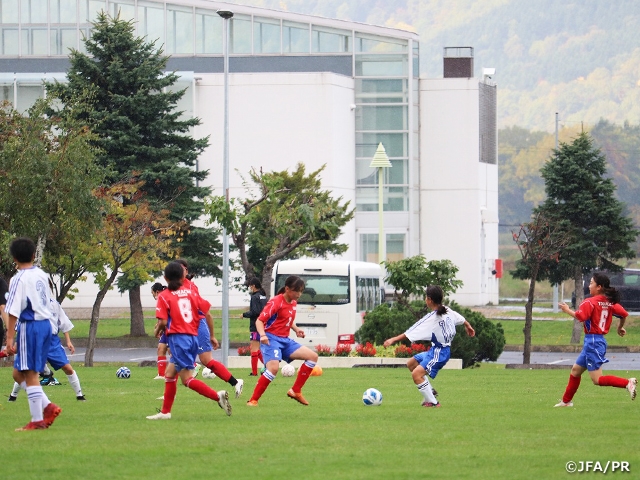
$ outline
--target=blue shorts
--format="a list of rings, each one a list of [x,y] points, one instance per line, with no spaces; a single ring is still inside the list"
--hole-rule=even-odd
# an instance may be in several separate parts
[[[58,370],[68,363],[70,363],[67,356],[63,346],[61,344],[60,337],[57,335],[51,335],[51,341],[48,355],[47,356],[47,360],[55,370]]]
[[[583,348],[575,363],[589,371],[595,371],[601,368],[603,364],[610,361],[605,357],[606,353],[607,343],[603,335],[595,334],[585,334]]]
[[[204,353],[213,351],[213,347],[211,341],[211,336],[209,328],[205,318],[201,318],[198,328],[198,334],[197,338],[198,344],[198,355]]]
[[[270,361],[275,360],[279,361],[283,360],[288,363],[290,362],[290,356],[302,346],[297,342],[287,337],[281,337],[266,333],[270,345],[260,344],[260,348],[264,361],[265,366]]]
[[[18,323],[16,340],[17,346],[17,352],[14,361],[14,367],[16,370],[23,371],[29,370],[37,372],[42,372],[44,370],[52,336],[51,331],[51,324],[47,319],[40,321],[26,321]]]
[[[193,370],[195,361],[198,353],[198,341],[196,336],[185,334],[176,333],[168,336],[169,347],[171,350],[172,355],[170,360],[175,366],[177,371],[179,372],[183,369]]]
[[[163,331],[160,337],[159,338],[158,343],[161,344],[168,344],[167,335],[166,337],[166,332]]]
[[[446,365],[450,357],[450,347],[442,347],[432,346],[432,348],[425,352],[420,353],[414,356],[415,360],[422,366],[431,378],[435,378],[440,370]]]

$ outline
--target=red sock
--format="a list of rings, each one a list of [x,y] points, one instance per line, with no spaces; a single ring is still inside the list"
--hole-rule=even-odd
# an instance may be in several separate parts
[[[215,401],[219,401],[219,396],[217,392],[203,382],[195,378],[192,378],[187,381],[186,386],[191,389],[203,396],[204,396]]]
[[[299,369],[297,377],[292,389],[296,393],[300,393],[302,388],[308,379],[311,372],[313,368],[308,366],[305,361]]]
[[[222,363],[215,360],[211,360],[206,366],[218,377],[227,383],[231,377],[231,373]]]
[[[167,361],[167,357],[165,356],[159,356],[157,357],[157,361],[158,375],[161,376],[165,376]]]
[[[572,399],[579,387],[581,381],[581,377],[575,377],[572,375],[569,376],[569,381],[562,399],[563,403],[569,403]]]
[[[260,349],[258,352],[259,356],[260,363],[261,362],[264,366],[264,362],[263,357]]]
[[[257,383],[251,398],[250,400],[255,400],[255,401],[259,400],[262,395],[265,391],[271,382],[270,378],[269,380],[263,373],[260,377]]]
[[[599,386],[610,386],[620,388],[626,388],[628,384],[628,379],[610,375],[606,376],[601,376],[598,381]]]
[[[170,413],[175,399],[177,388],[177,377],[170,379],[165,378],[165,385],[163,405],[161,411],[163,413]]]
[[[257,375],[257,368],[259,357],[259,351],[254,351],[256,352],[251,352],[251,365],[252,373],[253,375]]]

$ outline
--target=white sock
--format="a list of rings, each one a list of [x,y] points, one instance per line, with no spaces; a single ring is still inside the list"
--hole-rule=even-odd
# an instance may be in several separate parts
[[[19,392],[21,388],[21,385],[16,382],[14,382],[13,390],[12,391],[10,395],[13,397],[17,397]],[[26,388],[26,383],[25,386]]]
[[[439,403],[433,394],[433,390],[429,382],[425,377],[425,381],[419,385],[417,385],[418,390],[419,390],[426,402],[429,402],[433,404]]]
[[[83,395],[82,392],[79,379],[75,371],[71,375],[67,375],[70,385],[71,385],[75,392],[77,397]]]
[[[46,376],[50,375],[52,373],[47,364],[45,364],[45,367],[42,373]]]
[[[28,386],[26,389],[32,421],[42,421],[43,419],[42,396],[44,393],[41,386]]]
[[[48,397],[40,385],[41,394],[41,398],[42,400],[41,407],[43,411],[51,402]]]

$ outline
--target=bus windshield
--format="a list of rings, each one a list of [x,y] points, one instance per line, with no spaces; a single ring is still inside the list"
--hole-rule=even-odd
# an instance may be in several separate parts
[[[305,289],[302,294],[297,303],[300,304],[323,305],[342,305],[350,303],[349,276],[327,275],[298,275],[305,283]],[[289,275],[277,275],[275,289],[275,293],[284,286],[286,279]]]

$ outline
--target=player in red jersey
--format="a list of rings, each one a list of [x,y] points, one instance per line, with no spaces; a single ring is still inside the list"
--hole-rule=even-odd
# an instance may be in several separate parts
[[[267,303],[256,321],[256,329],[260,336],[261,350],[266,367],[265,371],[260,377],[251,398],[247,403],[248,406],[258,406],[258,401],[266,389],[277,374],[280,360],[288,362],[295,359],[304,360],[293,386],[287,393],[289,397],[304,405],[308,405],[307,400],[303,397],[301,390],[318,360],[317,353],[289,338],[289,333],[292,329],[300,339],[305,337],[304,331],[295,325],[296,305],[305,285],[303,280],[296,276],[289,276],[285,282],[285,286],[273,297]]]
[[[235,397],[239,398],[243,390],[244,381],[241,379],[236,379],[225,366],[225,365],[213,358],[213,350],[219,347],[219,343],[214,334],[214,326],[213,319],[208,310],[199,312],[198,337],[198,357],[201,363],[211,370],[217,377],[234,387],[235,393]],[[184,259],[179,259],[175,261],[181,264],[185,272],[184,285],[199,294],[198,288],[191,280],[188,269],[188,264]],[[196,368],[200,368],[199,364]]]
[[[164,275],[169,287],[160,293],[157,301],[156,316],[159,321],[156,327],[156,335],[164,330],[166,334],[172,355],[165,373],[165,389],[162,410],[155,415],[147,416],[149,420],[162,420],[171,418],[171,409],[176,396],[178,375],[184,385],[200,394],[217,402],[227,415],[231,415],[232,410],[228,400],[228,393],[222,390],[217,392],[201,381],[193,377],[194,362],[198,351],[198,337],[199,311],[208,312],[210,307],[209,303],[183,283],[185,273],[182,265],[176,262],[170,262],[165,269]]]
[[[583,323],[585,335],[583,350],[573,366],[569,377],[569,381],[562,399],[555,407],[568,407],[573,406],[572,399],[579,387],[582,375],[587,369],[594,384],[601,386],[611,386],[621,388],[627,388],[633,401],[636,396],[637,378],[631,378],[627,379],[610,375],[603,375],[602,365],[610,360],[605,358],[607,344],[604,336],[609,332],[613,315],[620,318],[617,330],[618,335],[624,336],[626,332],[624,325],[628,313],[619,303],[619,293],[615,288],[611,287],[609,277],[596,271],[591,279],[589,286],[590,297],[585,300],[574,313],[564,302],[560,304],[561,310]]]

